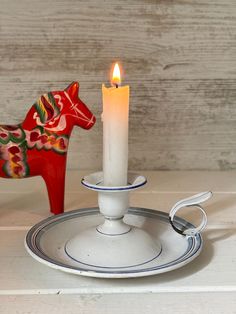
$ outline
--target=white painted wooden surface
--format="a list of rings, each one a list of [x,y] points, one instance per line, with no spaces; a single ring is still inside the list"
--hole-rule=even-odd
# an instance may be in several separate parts
[[[168,273],[155,276],[128,280],[107,280],[81,277],[60,272],[42,265],[30,257],[25,250],[23,243],[25,235],[30,226],[49,216],[47,199],[43,182],[40,178],[35,178],[23,180],[0,180],[0,313],[17,313],[21,314],[32,313],[95,313],[174,313],[236,313],[236,216],[235,212],[236,204],[236,171],[224,172],[144,172],[148,179],[149,183],[145,188],[133,193],[131,197],[131,205],[147,207],[168,211],[174,202],[186,196],[209,189],[213,191],[214,196],[205,206],[210,221],[204,235],[204,246],[203,251],[197,259],[181,269]],[[97,205],[96,193],[85,189],[80,184],[81,173],[69,171],[67,175],[66,196],[66,210]],[[194,222],[197,218],[195,213],[185,213],[185,218]]]
[[[41,314],[45,313],[56,314],[75,314],[79,313],[88,314],[119,314],[123,313],[132,314],[167,314],[171,313],[182,314],[188,313],[193,314],[213,314],[217,313],[224,314],[235,314],[236,302],[235,293],[199,293],[195,294],[191,293],[185,294],[176,293],[170,294],[153,294],[144,294],[140,297],[135,294],[121,294],[117,295],[109,294],[85,295],[67,296],[69,295],[53,295],[47,296],[43,295],[25,296],[4,296],[0,297],[0,309],[1,313],[8,314],[16,313],[23,314]]]
[[[125,71],[124,83],[131,85],[130,123],[130,169],[170,169],[236,169],[236,134],[236,70],[236,7],[235,0],[109,0],[0,0],[0,102],[1,110],[0,123],[15,123],[24,117],[27,110],[42,93],[49,90],[62,88],[73,80],[79,80],[81,84],[81,97],[97,115],[98,121],[94,129],[88,132],[75,130],[72,137],[68,166],[74,169],[100,169],[102,153],[101,96],[101,83],[107,82],[111,64],[115,60],[121,60]]]

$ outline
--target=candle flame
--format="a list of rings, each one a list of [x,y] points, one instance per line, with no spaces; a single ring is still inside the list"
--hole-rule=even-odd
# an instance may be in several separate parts
[[[121,80],[120,69],[118,63],[116,63],[114,67],[113,72],[111,83],[112,85],[117,87],[121,84]]]

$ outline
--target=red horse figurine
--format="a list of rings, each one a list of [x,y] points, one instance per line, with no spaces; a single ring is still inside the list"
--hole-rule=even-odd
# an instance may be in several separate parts
[[[79,84],[74,82],[63,91],[55,91],[42,95],[29,111],[23,123],[14,126],[4,125],[0,125],[0,176],[6,178],[23,178],[40,175],[45,181],[47,187],[50,204],[51,213],[58,214],[64,212],[64,199],[66,160],[70,134],[74,125],[87,129],[91,128],[94,124],[96,119],[83,102],[78,98]]]

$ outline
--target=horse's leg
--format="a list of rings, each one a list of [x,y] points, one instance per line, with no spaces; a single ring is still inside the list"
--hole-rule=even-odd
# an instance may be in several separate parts
[[[59,214],[64,212],[64,204],[65,182],[66,161],[66,157],[63,162],[57,163],[56,161],[48,167],[48,171],[45,171],[42,175],[47,187],[48,194],[50,205],[50,211],[55,214]]]

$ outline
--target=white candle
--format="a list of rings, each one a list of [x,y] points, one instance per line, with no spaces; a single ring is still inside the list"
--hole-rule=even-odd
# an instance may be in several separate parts
[[[103,124],[103,167],[104,185],[109,186],[118,186],[127,185],[128,159],[128,128],[129,106],[129,86],[117,86],[120,84],[119,69],[118,64],[116,64],[113,73],[112,83],[115,87],[108,87],[102,86],[103,104],[103,112],[102,116]]]

